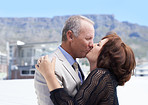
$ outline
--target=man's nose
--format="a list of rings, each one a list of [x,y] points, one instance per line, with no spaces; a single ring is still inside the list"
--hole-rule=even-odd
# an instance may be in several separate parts
[[[92,49],[93,47],[93,41],[94,40],[90,41],[89,47]]]

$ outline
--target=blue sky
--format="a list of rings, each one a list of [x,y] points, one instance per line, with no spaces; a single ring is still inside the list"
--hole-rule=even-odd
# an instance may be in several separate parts
[[[0,0],[0,17],[47,17],[51,18],[54,16],[74,15],[81,14],[81,15],[90,14],[113,14],[117,20],[122,21],[127,21],[131,23],[136,23],[140,25],[143,25],[148,26],[148,0]]]

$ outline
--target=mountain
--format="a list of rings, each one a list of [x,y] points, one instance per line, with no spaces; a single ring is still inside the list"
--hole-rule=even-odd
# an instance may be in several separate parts
[[[1,44],[0,49],[1,52],[5,52],[6,50],[5,51],[6,41],[13,42],[17,40],[20,40],[24,42],[35,42],[54,41],[61,41],[61,33],[64,23],[69,16],[56,16],[52,18],[34,18],[30,17],[22,18],[0,18],[0,40]],[[141,26],[137,24],[133,24],[126,21],[122,22],[121,22],[116,19],[115,19],[114,15],[83,15],[91,19],[95,23],[94,28],[95,26],[95,37],[94,41],[97,42],[109,31],[115,31],[125,42],[126,43],[132,47],[135,53],[135,54],[138,58],[142,58],[148,56],[148,46],[147,48],[148,42],[148,27],[146,26]]]

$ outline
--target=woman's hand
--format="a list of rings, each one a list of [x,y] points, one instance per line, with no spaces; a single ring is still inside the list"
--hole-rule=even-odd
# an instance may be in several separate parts
[[[47,54],[46,56],[44,56],[38,59],[38,63],[37,61],[38,64],[35,65],[36,68],[45,78],[51,76],[55,75],[54,71],[55,73],[55,65],[56,59],[57,58],[53,57],[52,61],[49,61],[49,58]]]
[[[55,90],[53,89],[61,88],[61,86],[58,81],[55,74],[55,65],[56,59],[54,56],[51,62],[50,63],[49,58],[47,54],[46,56],[44,56],[39,59],[38,60],[38,64],[35,65],[36,69],[43,75],[47,83],[47,85],[50,91]]]

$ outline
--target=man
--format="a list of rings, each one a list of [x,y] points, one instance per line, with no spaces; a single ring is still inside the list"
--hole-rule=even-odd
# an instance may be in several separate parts
[[[84,80],[84,76],[79,66],[78,67],[79,69],[78,73],[74,71],[75,68],[73,64],[76,62],[76,58],[82,58],[86,56],[86,55],[93,47],[94,29],[93,22],[87,18],[82,16],[71,16],[66,22],[62,32],[62,43],[58,48],[49,58],[50,60],[54,55],[56,58],[55,72],[58,80],[61,85],[62,86],[68,91],[69,95],[74,96],[77,92],[77,90],[83,81]],[[41,74],[37,70],[35,74],[34,81],[35,79],[35,88],[38,100],[38,104],[41,105],[53,105],[53,104],[50,98],[50,94],[45,80]],[[40,60],[38,60],[38,63],[40,63]]]

